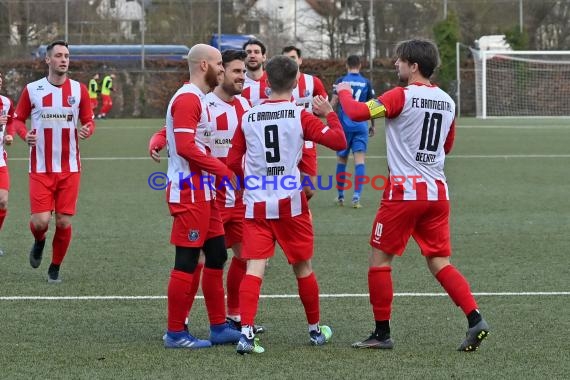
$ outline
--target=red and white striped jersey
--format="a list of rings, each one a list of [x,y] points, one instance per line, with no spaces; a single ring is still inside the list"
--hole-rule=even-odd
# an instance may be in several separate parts
[[[31,128],[37,135],[36,145],[30,148],[29,173],[60,173],[79,172],[81,168],[78,138],[77,122],[80,121],[83,126],[93,120],[93,114],[90,103],[88,91],[85,85],[74,80],[68,79],[60,86],[51,85],[46,76],[37,81],[27,84],[20,97],[15,113],[14,118],[24,123],[31,114]]]
[[[308,111],[312,113],[313,105],[313,98],[318,94],[328,99],[328,95],[321,81],[318,77],[303,73],[301,73],[298,79],[297,85],[292,92],[293,100],[297,105],[302,106]],[[317,172],[316,161],[317,149],[315,144],[311,141],[307,140],[304,146],[304,155],[301,162],[301,165],[306,172]]]
[[[251,108],[249,101],[245,98],[238,95],[234,96],[233,101],[229,103],[221,99],[213,92],[206,94],[207,106],[212,119],[212,132],[211,143],[212,155],[225,163],[231,145],[231,141],[237,128],[241,123],[242,117],[245,112]],[[216,200],[220,206],[227,207],[233,207],[243,205],[243,200],[241,196],[236,197],[235,191],[229,186],[223,185],[221,177],[216,177]]]
[[[210,116],[206,104],[206,95],[195,85],[191,83],[185,83],[175,94],[169,103],[166,115],[166,134],[169,153],[168,166],[168,173],[169,183],[167,189],[167,202],[172,203],[179,203],[183,204],[205,202],[215,199],[214,175],[228,176],[232,174],[222,162],[211,155],[210,148],[212,129]]]
[[[306,198],[302,190],[298,165],[301,156],[305,138],[315,141],[336,150],[340,150],[346,148],[346,140],[338,118],[334,112],[328,113],[327,120],[330,127],[324,125],[320,119],[288,100],[270,100],[254,107],[244,114],[241,127],[236,131],[228,157],[228,166],[241,176],[242,172],[242,159],[245,153],[245,163],[243,172],[244,182],[244,202],[246,206],[246,218],[276,219],[296,216],[308,210]]]
[[[307,111],[312,112],[313,105],[312,104],[313,96],[320,95],[326,98],[328,97],[328,95],[324,87],[324,86],[319,78],[305,73],[301,73],[298,79],[298,83],[292,93],[295,103],[300,106],[303,106]]]
[[[10,117],[8,123],[10,123],[14,112],[13,105],[12,101],[8,98],[4,96],[0,95],[0,111],[1,115],[9,115]],[[6,166],[6,160],[7,154],[4,148],[4,136],[6,133],[7,125],[1,125],[0,128],[0,167]]]
[[[378,98],[386,109],[386,128],[387,158],[391,179],[391,186],[387,186],[384,195],[384,199],[397,200],[448,200],[449,196],[444,169],[445,157],[447,149],[443,149],[454,136],[455,103],[449,95],[436,86],[413,83],[404,88],[398,87],[386,92]]]
[[[267,74],[265,70],[259,80],[255,80],[250,78],[246,75],[241,96],[242,96],[249,100],[253,107],[259,104],[268,99],[269,95],[271,91],[267,84]]]

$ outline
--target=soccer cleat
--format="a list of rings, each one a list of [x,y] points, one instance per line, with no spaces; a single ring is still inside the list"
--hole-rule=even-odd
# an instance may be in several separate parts
[[[470,352],[475,351],[478,349],[482,341],[488,336],[489,332],[489,327],[487,323],[483,318],[481,321],[471,328],[467,329],[466,337],[459,347],[458,351]]]
[[[48,271],[47,283],[50,284],[58,284],[62,282],[62,280],[59,276],[59,270],[54,270],[52,271]]]
[[[259,339],[257,338],[248,339],[245,335],[242,334],[237,344],[236,350],[240,355],[249,354],[260,354],[265,352],[264,348],[258,344]]]
[[[372,349],[391,349],[395,346],[393,341],[390,337],[380,338],[377,334],[373,332],[370,337],[362,341],[352,344],[352,348],[363,349],[369,348]]]
[[[344,206],[344,197],[340,196],[337,196],[339,197],[335,198],[335,204],[340,207]]]
[[[226,344],[235,344],[240,340],[241,332],[232,328],[227,322],[222,324],[210,326],[210,339],[211,343],[215,345]]]
[[[168,332],[163,336],[164,346],[166,348],[178,348],[195,349],[208,348],[212,346],[211,342],[207,340],[202,340],[195,337],[185,331],[180,332]]]
[[[231,328],[241,332],[241,322],[233,320],[232,318],[227,317],[226,320],[228,324]],[[254,325],[253,329],[253,333],[256,334],[261,334],[265,332],[265,328],[263,326],[259,325]]]
[[[310,341],[312,345],[319,346],[323,345],[328,342],[331,338],[333,333],[330,327],[325,325],[321,325],[323,326],[319,326],[319,330],[314,330],[309,333],[310,337]]]
[[[360,202],[360,198],[354,197],[352,200],[352,207],[356,209],[358,209],[362,208],[362,206]]]
[[[45,239],[43,240],[36,240],[30,251],[29,257],[29,261],[32,268],[38,268],[40,265],[42,260],[43,252],[45,244]]]
[[[4,256],[4,252],[0,247],[0,256]]]

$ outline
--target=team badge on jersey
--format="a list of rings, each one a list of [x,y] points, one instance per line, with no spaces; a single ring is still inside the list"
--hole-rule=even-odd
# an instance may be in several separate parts
[[[193,242],[198,240],[200,235],[199,234],[199,230],[190,230],[190,232],[188,234],[188,239]]]
[[[265,95],[268,97],[270,96],[271,92],[271,88],[267,87],[266,86],[264,93],[265,91]]]
[[[306,97],[310,96],[311,93],[310,90],[306,89],[304,93],[304,97]]]
[[[68,104],[73,105],[76,103],[76,98],[73,96],[68,96]]]

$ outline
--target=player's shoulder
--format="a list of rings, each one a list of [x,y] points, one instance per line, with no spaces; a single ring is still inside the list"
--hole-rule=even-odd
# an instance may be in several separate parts
[[[251,104],[249,100],[245,97],[241,95],[235,95],[235,100],[240,103],[245,110],[249,109],[251,108]]]

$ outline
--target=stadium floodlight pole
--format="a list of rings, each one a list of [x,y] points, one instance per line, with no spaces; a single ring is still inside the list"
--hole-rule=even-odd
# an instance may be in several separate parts
[[[374,0],[370,0],[370,8],[369,13],[370,11],[369,22],[369,46],[370,54],[369,52],[370,60],[370,80],[372,84],[373,82],[373,70],[374,48],[374,23],[373,4]]]
[[[141,18],[140,22],[141,34],[141,70],[144,74],[145,68],[145,28],[146,30],[145,21],[145,13],[143,0],[140,1],[141,9]]]
[[[523,29],[523,0],[519,0],[519,30],[522,35]]]
[[[68,6],[69,0],[65,0],[65,35],[64,39],[67,43],[68,41]]]
[[[456,88],[457,110],[457,117],[461,117],[461,86],[460,65],[460,49],[462,44],[460,42],[456,42],[456,84],[457,82]]]
[[[294,0],[294,39],[295,45],[297,42],[297,0]]]
[[[218,48],[221,52],[221,0],[218,0],[218,33],[217,40],[218,44]]]

